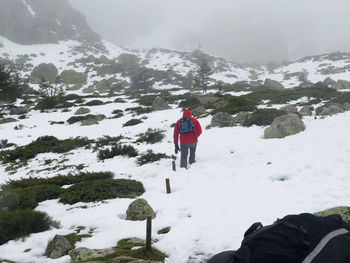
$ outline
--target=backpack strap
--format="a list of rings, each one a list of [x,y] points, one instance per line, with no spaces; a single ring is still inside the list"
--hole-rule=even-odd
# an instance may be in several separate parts
[[[261,222],[257,222],[253,224],[252,224],[245,233],[244,235],[244,239],[245,238],[256,231],[258,229],[263,227],[262,223]]]
[[[342,228],[328,233],[318,244],[310,253],[302,262],[303,263],[311,263],[316,256],[318,255],[331,239],[340,235],[345,234],[349,232],[350,231],[344,228]]]

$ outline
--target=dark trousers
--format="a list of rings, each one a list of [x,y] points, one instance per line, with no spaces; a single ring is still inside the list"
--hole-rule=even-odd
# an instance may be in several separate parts
[[[190,151],[189,159],[189,163],[191,164],[195,162],[195,151],[196,153],[197,142],[193,142],[195,143],[190,143],[180,144],[181,155],[180,166],[181,167],[183,168],[187,168],[187,165],[188,151]]]
[[[234,251],[230,250],[231,251],[225,251],[218,254],[212,257],[207,263],[234,263],[234,260],[233,255]]]

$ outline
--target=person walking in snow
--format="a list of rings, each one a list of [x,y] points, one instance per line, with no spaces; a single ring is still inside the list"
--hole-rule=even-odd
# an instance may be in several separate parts
[[[222,82],[220,81],[219,80],[217,84],[218,90],[218,92],[221,93],[222,89]]]
[[[197,119],[193,118],[190,109],[185,109],[183,113],[183,117],[176,122],[174,129],[174,135],[173,133],[175,148],[175,155],[180,151],[181,152],[180,167],[187,169],[187,162],[188,152],[190,152],[189,159],[189,164],[195,163],[195,156],[198,139],[202,132],[201,126]],[[180,136],[180,148],[178,143]]]

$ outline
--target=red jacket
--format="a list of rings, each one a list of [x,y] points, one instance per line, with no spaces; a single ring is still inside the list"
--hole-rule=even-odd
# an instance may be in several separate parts
[[[197,142],[199,136],[201,135],[202,131],[201,126],[197,119],[193,118],[191,114],[190,110],[186,109],[183,113],[183,118],[188,117],[190,117],[194,126],[194,132],[179,134],[179,124],[181,120],[181,119],[178,120],[175,125],[174,132],[174,144],[177,145],[179,136],[180,134],[180,144],[190,143]],[[194,134],[195,132],[196,136]]]

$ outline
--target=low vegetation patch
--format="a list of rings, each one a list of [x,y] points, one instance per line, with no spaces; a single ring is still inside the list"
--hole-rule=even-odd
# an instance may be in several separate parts
[[[110,149],[100,150],[98,153],[98,158],[99,160],[103,160],[112,158],[116,156],[125,156],[134,157],[138,155],[138,153],[136,149],[133,146],[129,145],[115,145]]]
[[[161,160],[163,158],[171,158],[171,157],[163,153],[155,153],[151,150],[148,150],[148,151],[140,156],[137,160],[138,165],[142,166],[143,165],[154,162]]]
[[[77,183],[84,181],[98,180],[105,179],[112,179],[115,175],[111,172],[80,172],[82,173],[75,174],[61,175],[50,178],[30,178],[18,180],[11,181],[6,185],[15,188],[23,188],[35,186],[40,185],[56,185],[58,186],[69,185]],[[7,186],[2,186],[5,187]]]
[[[97,151],[98,149],[108,145],[110,146],[115,145],[117,145],[120,141],[121,140],[125,138],[122,136],[110,137],[112,136],[104,136],[95,141],[95,144],[93,148],[94,151]]]
[[[140,137],[136,140],[136,142],[152,144],[159,142],[161,142],[165,136],[162,130],[157,129],[153,129],[149,128],[145,133],[142,133],[136,136]]]
[[[103,101],[99,100],[92,100],[84,104],[84,106],[96,106],[103,105],[104,103]]]
[[[257,101],[247,98],[243,98],[243,96],[239,96],[239,97],[227,95],[228,96],[225,96],[227,101],[227,105],[220,107],[216,107],[212,112],[213,115],[220,112],[224,112],[229,114],[232,115],[242,111],[253,111],[255,110],[257,105]]]
[[[253,125],[264,126],[269,125],[272,123],[273,119],[279,116],[286,114],[286,112],[284,111],[279,110],[275,109],[257,109],[257,110],[253,112],[250,116],[243,124],[243,126],[247,126],[248,127]]]
[[[123,124],[123,127],[129,126],[133,126],[136,125],[143,122],[142,121],[141,119],[132,119]]]
[[[27,161],[35,157],[37,154],[50,152],[57,153],[64,153],[74,149],[88,145],[91,141],[84,137],[79,137],[62,140],[60,140],[53,136],[43,136],[29,144],[25,146],[16,147],[16,148],[12,150],[8,150],[0,152],[0,160],[4,163],[16,162],[17,159],[23,162]]]
[[[89,115],[78,116],[74,116],[70,117],[67,121],[69,124],[73,124],[79,122],[93,121],[97,121],[97,122],[102,120],[106,118],[106,116],[102,114],[95,115],[91,114],[87,114]]]
[[[36,233],[41,232],[48,230],[52,226],[57,224],[48,217],[48,215],[42,212],[27,210],[19,210],[15,211],[0,211],[0,246],[8,241],[16,239],[22,237],[24,237],[32,233]]]
[[[134,180],[122,179],[106,179],[104,180],[97,180],[86,182],[79,183],[72,186],[65,191],[60,197],[60,202],[67,204],[74,204],[80,202],[90,202],[99,201],[107,199],[120,198],[134,198],[143,194],[145,190],[142,183]]]
[[[137,114],[137,115],[146,114],[152,112],[152,108],[150,107],[133,107],[125,109],[125,111],[131,111]]]

